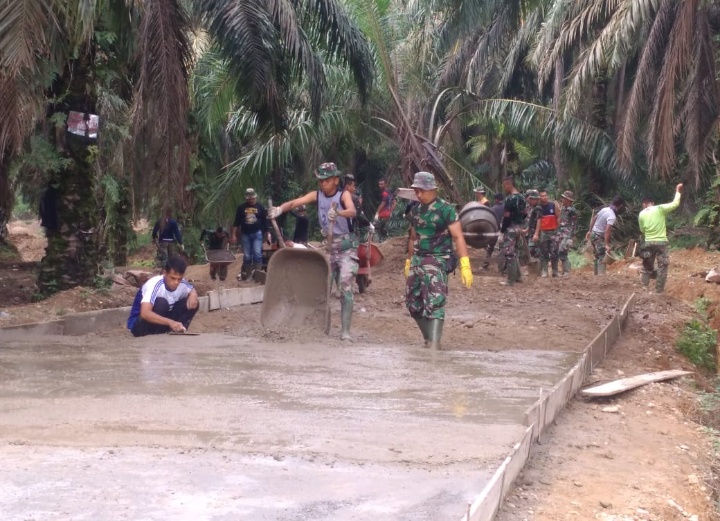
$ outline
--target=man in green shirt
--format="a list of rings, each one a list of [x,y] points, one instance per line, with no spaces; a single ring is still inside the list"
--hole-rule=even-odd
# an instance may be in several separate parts
[[[671,203],[655,205],[653,199],[649,197],[644,198],[642,202],[643,209],[639,215],[639,227],[643,237],[643,243],[640,252],[643,264],[642,281],[643,286],[648,287],[651,278],[651,274],[655,273],[654,265],[657,258],[657,268],[656,293],[663,293],[669,264],[668,243],[666,228],[666,215],[679,207],[683,185],[677,184],[675,196]]]

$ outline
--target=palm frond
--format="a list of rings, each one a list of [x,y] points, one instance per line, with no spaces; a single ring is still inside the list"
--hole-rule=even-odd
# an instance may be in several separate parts
[[[6,74],[15,74],[24,69],[31,69],[35,66],[36,52],[43,52],[49,45],[48,36],[50,27],[59,27],[58,21],[52,8],[52,3],[48,0],[7,0],[0,3],[0,69]]]
[[[187,17],[178,0],[155,0],[143,4],[138,45],[139,72],[134,123],[136,129],[145,128],[144,132],[135,135],[145,135],[150,141],[143,143],[147,154],[153,157],[154,187],[160,199],[180,210],[184,210],[187,203],[185,189],[188,179],[189,150],[186,133],[186,124],[189,107],[188,82],[188,66],[190,58],[190,46],[187,37]]]
[[[6,154],[12,155],[19,152],[22,148],[23,141],[31,132],[38,117],[43,113],[43,101],[42,92],[38,92],[34,87],[26,82],[24,76],[14,74],[0,73],[0,162]]]
[[[710,28],[705,11],[701,9],[696,12],[696,21],[695,42],[693,46],[693,71],[688,81],[688,93],[680,118],[683,122],[685,130],[685,150],[688,156],[688,172],[692,177],[696,186],[700,186],[702,165],[709,156],[709,144],[718,138],[713,131],[717,124],[719,117],[718,88]]]
[[[618,151],[619,163],[626,169],[632,162],[633,153],[637,145],[637,136],[642,114],[649,105],[657,86],[657,79],[661,56],[665,47],[675,14],[675,0],[662,0],[642,51],[636,73],[635,80],[632,85],[620,127],[618,139]]]
[[[670,38],[660,74],[658,85],[657,96],[651,116],[648,138],[648,157],[650,161],[651,172],[657,173],[661,177],[666,177],[675,166],[675,143],[674,128],[676,93],[676,87],[678,79],[686,74],[692,63],[692,48],[694,39],[695,21],[696,14],[699,4],[699,0],[688,0],[681,3],[678,7],[677,15],[670,33]]]
[[[566,92],[566,110],[571,113],[575,113],[582,100],[582,95],[594,79],[604,74],[610,76],[627,60],[632,49],[631,43],[637,41],[639,34],[645,30],[651,23],[659,6],[659,0],[631,0],[621,4],[615,11],[608,22],[590,44],[581,54],[574,65]]]
[[[372,54],[368,41],[338,0],[292,0],[298,7],[303,9],[303,16],[310,22],[310,26],[315,35],[320,37],[322,42],[330,57],[339,60],[347,65],[352,73],[359,91],[361,100],[365,102],[373,85],[374,68]]]
[[[607,133],[583,120],[570,116],[564,116],[560,119],[555,111],[544,106],[515,100],[500,99],[476,100],[473,121],[479,124],[490,121],[505,125],[507,134],[532,143],[534,142],[549,148],[558,143],[568,150],[572,151],[611,176],[625,180],[629,179],[629,171],[617,168],[615,147],[612,139]]]

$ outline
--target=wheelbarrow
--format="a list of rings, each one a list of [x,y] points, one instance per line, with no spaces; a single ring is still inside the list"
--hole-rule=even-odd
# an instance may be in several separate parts
[[[210,273],[212,278],[214,279],[214,273],[217,273],[221,281],[225,280],[227,276],[227,272],[229,265],[235,261],[235,256],[228,248],[224,249],[211,250],[207,250],[204,244],[200,243],[204,253],[205,259],[210,265]]]
[[[371,268],[379,264],[384,258],[378,247],[372,241],[373,233],[368,231],[367,241],[359,245],[357,252],[359,261],[359,265],[356,277],[356,281],[359,293],[364,293],[372,281],[371,276]]]
[[[261,323],[263,327],[274,330],[287,329],[317,328],[328,334],[330,330],[330,263],[325,253],[319,250],[296,247],[286,247],[275,219],[271,221],[281,247],[273,253],[268,262],[265,289],[261,312]]]

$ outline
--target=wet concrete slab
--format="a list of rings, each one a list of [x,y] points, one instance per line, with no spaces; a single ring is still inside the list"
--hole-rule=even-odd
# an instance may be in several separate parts
[[[496,352],[433,352],[409,346],[351,344],[339,346],[274,343],[206,333],[197,337],[107,338],[96,336],[5,340],[0,348],[0,506],[4,519],[86,519],[421,520],[458,519],[523,432],[523,411],[576,362],[578,354],[529,350]]]

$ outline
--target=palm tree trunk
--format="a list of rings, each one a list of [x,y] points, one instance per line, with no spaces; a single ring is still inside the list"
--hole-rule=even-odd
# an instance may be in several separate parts
[[[559,117],[560,111],[560,107],[562,92],[562,88],[564,77],[564,64],[562,58],[558,58],[555,63],[553,102],[553,108]],[[564,189],[566,182],[566,175],[562,160],[562,150],[558,139],[556,137],[553,150],[553,161],[555,168],[558,189]]]
[[[7,243],[8,237],[8,230],[7,225],[11,217],[12,210],[14,203],[14,194],[10,182],[8,170],[10,162],[10,155],[5,153],[0,160],[0,243]]]
[[[90,148],[97,140],[71,134],[61,127],[55,132],[52,140],[63,156],[70,160],[62,170],[53,175],[49,183],[42,217],[48,241],[45,255],[42,259],[38,276],[38,285],[41,293],[45,294],[82,285],[92,284],[100,263],[100,239],[98,235],[99,210],[96,178],[92,164],[93,159]],[[62,76],[57,79],[52,88],[53,94],[64,93],[59,104],[51,107],[52,111],[68,114],[70,110],[89,113],[94,113],[96,109],[96,97],[89,83],[92,77],[92,61],[90,52],[80,53],[80,58],[67,66]]]

